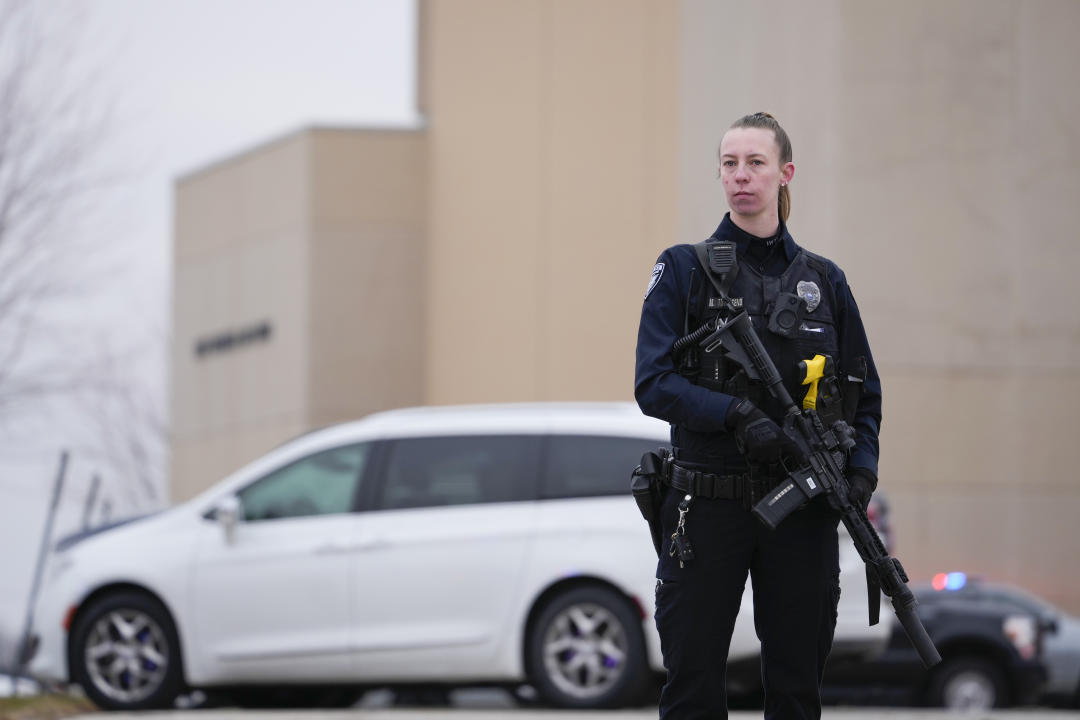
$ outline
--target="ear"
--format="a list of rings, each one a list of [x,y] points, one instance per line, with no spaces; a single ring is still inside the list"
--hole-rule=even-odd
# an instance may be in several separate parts
[[[794,175],[795,167],[793,162],[788,162],[783,165],[781,169],[781,182],[784,186],[790,183]]]

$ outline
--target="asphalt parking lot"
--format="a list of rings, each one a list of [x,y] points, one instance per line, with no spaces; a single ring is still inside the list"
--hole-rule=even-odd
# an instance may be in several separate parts
[[[369,691],[357,705],[347,709],[251,709],[205,707],[195,709],[131,713],[108,713],[108,720],[244,720],[269,717],[273,720],[335,720],[347,718],[362,720],[494,720],[501,718],[516,720],[642,720],[658,718],[654,707],[609,711],[578,711],[524,708],[516,704],[508,692],[492,688],[461,688],[450,691],[448,706],[426,707],[393,707],[395,696],[391,690],[377,689]],[[890,707],[864,707],[845,705],[825,705],[822,718],[841,720],[1063,720],[1080,719],[1080,711],[1059,710],[1035,707],[992,711],[949,711],[941,709]],[[731,720],[749,720],[763,717],[761,710],[730,711]],[[102,714],[87,714],[67,720],[101,720]],[[200,701],[197,696],[192,696],[195,703]]]
[[[654,707],[609,711],[577,711],[523,708],[517,705],[508,693],[490,688],[462,688],[450,691],[450,706],[434,707],[391,707],[395,696],[390,690],[372,690],[356,705],[349,709],[251,710],[232,708],[208,708],[142,713],[109,713],[108,720],[239,720],[270,717],[274,720],[335,720],[347,718],[362,720],[495,720],[505,717],[514,720],[644,720],[658,718]],[[940,709],[885,707],[826,706],[823,710],[823,718],[841,720],[1057,720],[1080,719],[1080,712],[1037,708],[985,711],[952,712]],[[731,720],[748,720],[762,718],[762,710],[740,710],[729,713]],[[100,720],[102,715],[85,715],[74,720]]]
[[[355,718],[359,720],[451,720],[512,718],[516,720],[641,720],[657,717],[655,710],[647,709],[624,711],[546,711],[511,709],[386,709],[372,710],[356,708],[348,710],[322,711],[251,711],[241,710],[179,711],[131,714],[115,713],[109,715],[109,720],[176,720],[186,717],[196,720],[238,720],[271,716],[275,720],[333,720],[337,718]],[[1080,717],[1080,713],[1037,709],[1004,711],[955,713],[937,710],[836,708],[826,707],[822,717],[843,720],[955,720],[959,717],[965,720],[1003,720],[1012,718],[1026,720],[1061,720]],[[731,720],[748,720],[762,716],[759,711],[731,712]],[[100,720],[101,715],[84,715],[76,720]]]

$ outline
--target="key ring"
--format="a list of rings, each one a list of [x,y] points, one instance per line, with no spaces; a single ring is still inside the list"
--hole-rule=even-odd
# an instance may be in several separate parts
[[[685,518],[690,508],[690,503],[692,500],[692,496],[688,493],[679,504],[679,516],[677,524],[676,532],[681,535],[685,535]]]

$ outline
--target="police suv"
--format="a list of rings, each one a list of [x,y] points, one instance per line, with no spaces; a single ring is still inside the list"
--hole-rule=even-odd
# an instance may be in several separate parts
[[[30,672],[41,681],[78,683],[95,703],[108,710],[165,707],[187,689],[280,692],[282,688],[336,690],[347,704],[365,687],[413,684],[532,686],[546,703],[566,707],[612,707],[637,702],[663,667],[652,617],[656,555],[629,491],[629,475],[644,452],[668,443],[668,427],[628,404],[536,404],[419,408],[387,412],[304,435],[266,454],[193,499],[159,514],[63,541],[54,554],[35,615]],[[888,640],[889,621],[868,628],[864,568],[841,527],[841,604],[833,654],[869,654]],[[759,648],[753,627],[751,598],[745,596],[731,646],[732,667],[755,666]]]

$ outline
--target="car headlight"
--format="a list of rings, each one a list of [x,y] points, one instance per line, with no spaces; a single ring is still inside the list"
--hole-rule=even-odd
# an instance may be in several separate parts
[[[1005,635],[1016,648],[1022,658],[1029,660],[1034,658],[1038,651],[1038,628],[1035,618],[1027,615],[1011,615],[1006,617],[1003,623],[1003,631]]]

